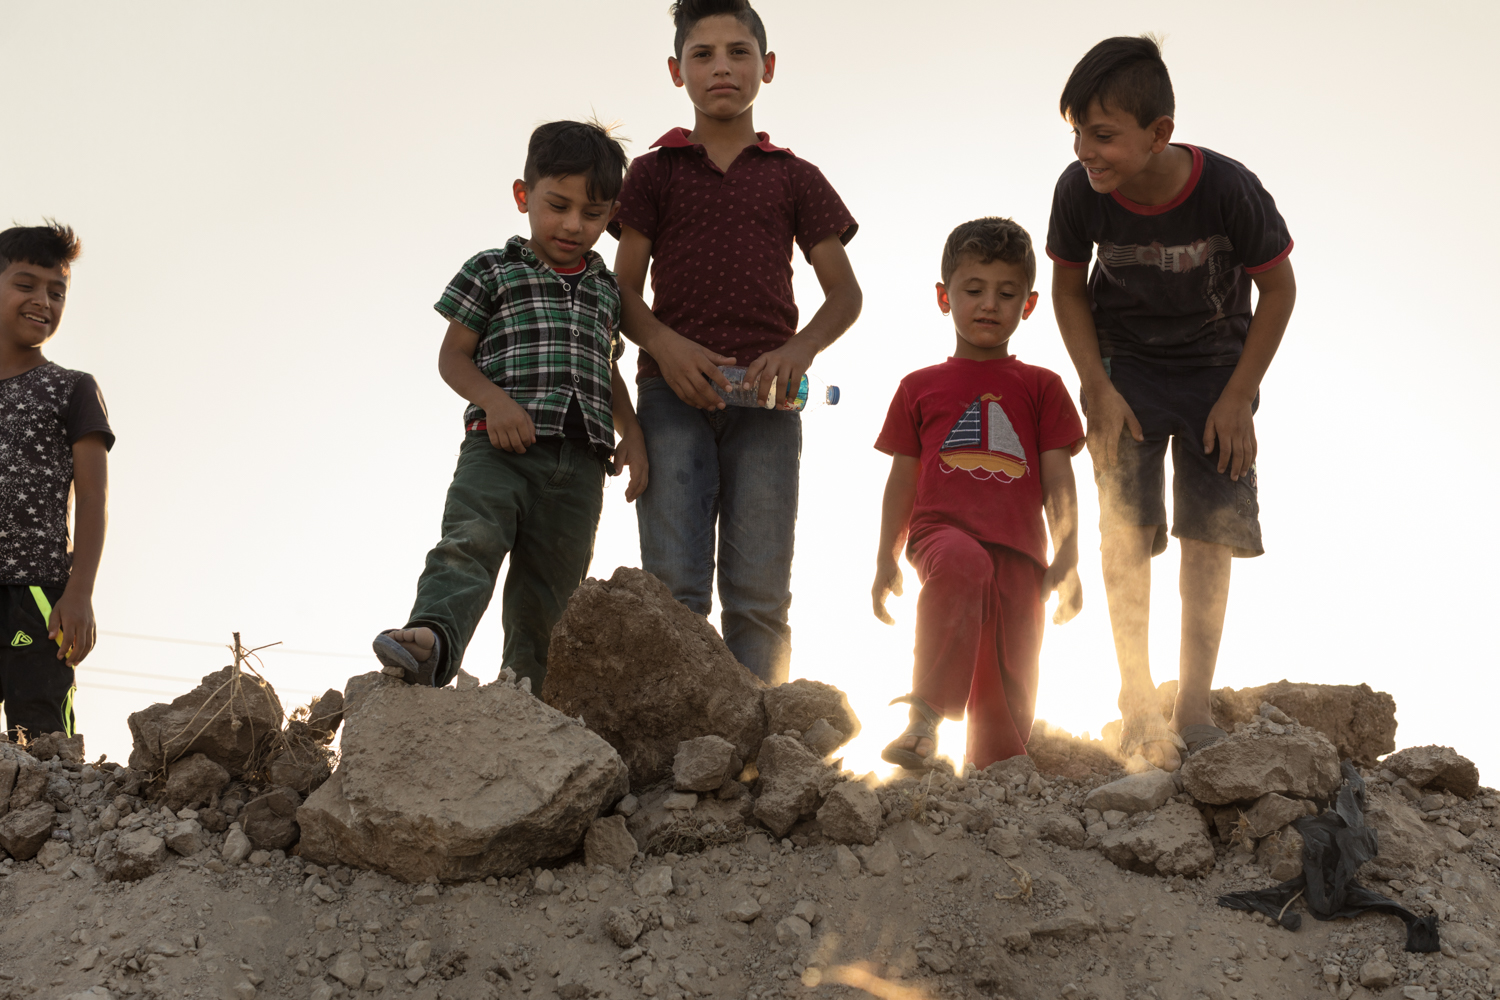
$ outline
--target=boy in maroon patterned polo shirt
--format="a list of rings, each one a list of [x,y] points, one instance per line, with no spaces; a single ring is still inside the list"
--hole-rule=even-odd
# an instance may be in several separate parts
[[[761,84],[773,81],[776,59],[767,49],[764,25],[746,0],[683,0],[673,5],[676,56],[667,60],[673,85],[686,89],[695,109],[694,129],[673,129],[631,165],[611,231],[620,241],[615,267],[622,292],[624,333],[641,347],[638,412],[654,477],[637,506],[644,568],[665,582],[676,599],[701,615],[710,612],[716,553],[724,640],[739,661],[770,684],[787,679],[790,654],[788,616],[801,441],[800,414],[780,409],[726,408],[713,385],[728,386],[717,366],[742,364],[764,400],[770,391],[793,393],[816,356],[856,321],[863,299],[844,248],[858,226],[820,170],[755,131],[751,109]],[[792,290],[793,241],[812,264],[825,293],[825,302],[799,332]],[[654,296],[651,308],[642,299],[649,265]]]

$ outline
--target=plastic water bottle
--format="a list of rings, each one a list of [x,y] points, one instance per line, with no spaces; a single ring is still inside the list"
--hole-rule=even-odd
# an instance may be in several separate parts
[[[773,379],[766,403],[762,404],[758,399],[756,383],[746,383],[745,377],[747,368],[739,366],[721,366],[720,370],[731,385],[727,391],[715,384],[716,391],[729,405],[734,406],[800,411],[811,405],[838,405],[841,393],[837,386],[827,385],[814,377],[803,375],[797,393],[790,399],[780,397],[777,391],[779,387],[777,381]]]

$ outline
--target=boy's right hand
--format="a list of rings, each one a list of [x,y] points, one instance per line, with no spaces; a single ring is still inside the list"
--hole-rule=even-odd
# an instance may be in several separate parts
[[[491,444],[496,448],[524,455],[527,446],[534,444],[536,440],[535,426],[529,414],[509,396],[502,392],[498,398],[485,407],[487,433]]]
[[[1143,430],[1139,421],[1122,395],[1109,382],[1086,390],[1087,446],[1092,460],[1097,465],[1114,466],[1118,463],[1119,442],[1123,428],[1128,428],[1136,442],[1144,442]]]
[[[874,615],[882,622],[888,625],[894,625],[894,619],[885,608],[886,600],[889,595],[903,596],[903,579],[898,562],[893,558],[883,557],[877,561],[877,571],[872,590],[872,599]]]
[[[727,391],[731,386],[718,366],[733,366],[736,359],[715,353],[681,335],[663,328],[660,336],[652,342],[649,353],[656,362],[668,384],[683,402],[700,409],[714,411],[724,409],[727,405],[709,382],[715,383]]]

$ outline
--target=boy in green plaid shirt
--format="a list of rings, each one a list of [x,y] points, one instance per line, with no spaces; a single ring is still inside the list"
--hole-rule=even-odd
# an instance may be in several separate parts
[[[493,594],[501,563],[511,557],[502,597],[503,663],[540,691],[551,631],[589,565],[601,510],[604,475],[631,469],[625,498],[631,502],[646,488],[648,475],[644,440],[618,369],[620,297],[615,277],[591,249],[616,213],[627,157],[619,143],[597,124],[564,121],[541,126],[532,134],[523,178],[513,185],[518,209],[528,217],[531,236],[479,254],[466,263],[435,307],[450,323],[440,354],[439,371],[448,385],[470,402],[465,414],[466,436],[445,505],[441,541],[429,552],[407,627],[379,633],[373,647],[385,671],[414,684],[444,686],[456,675],[468,643]]]

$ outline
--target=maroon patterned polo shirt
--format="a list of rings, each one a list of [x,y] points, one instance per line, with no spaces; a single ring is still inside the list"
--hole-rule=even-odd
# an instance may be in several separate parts
[[[654,143],[651,151],[633,160],[620,196],[621,209],[609,229],[618,238],[623,223],[652,240],[651,284],[655,317],[680,334],[743,365],[782,345],[797,332],[798,310],[793,298],[792,241],[807,254],[821,241],[836,233],[847,244],[859,227],[820,169],[770,142],[767,133],[756,133],[760,141],[741,152],[726,174],[710,160],[703,145],[691,142],[689,129],[676,128]],[[653,359],[640,352],[638,380],[661,375]]]

